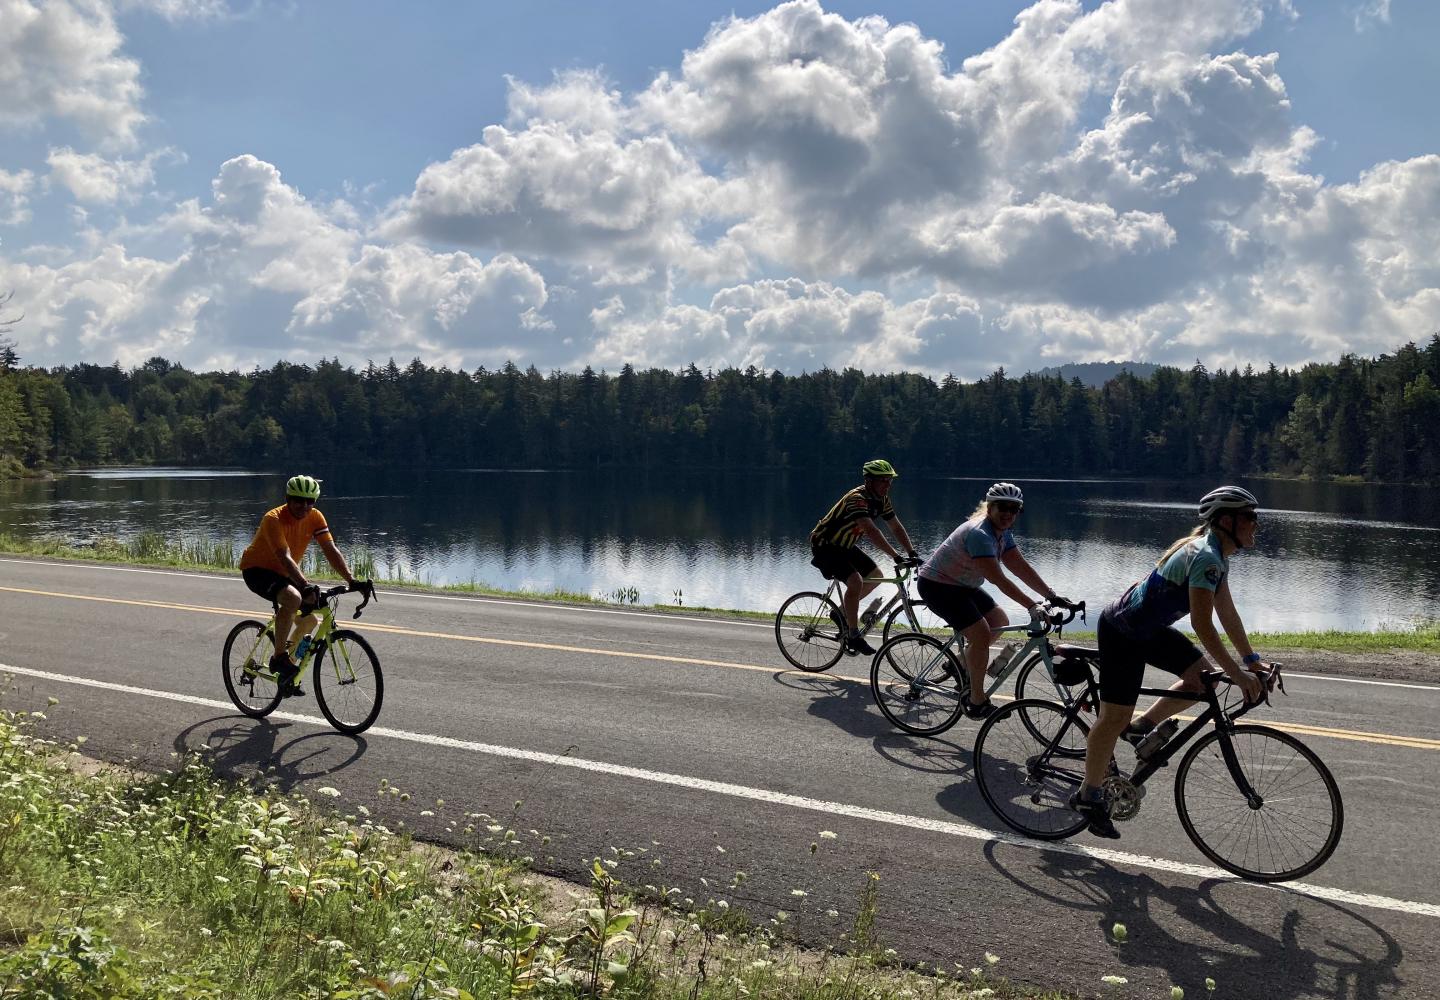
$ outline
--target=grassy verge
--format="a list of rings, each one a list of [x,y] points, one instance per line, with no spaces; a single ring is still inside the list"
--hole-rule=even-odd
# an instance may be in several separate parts
[[[104,538],[83,546],[51,537],[28,539],[0,532],[0,553],[59,559],[149,565],[237,574],[240,553],[229,543],[174,541],[159,533],[146,533],[127,540]],[[356,576],[372,578],[382,585],[517,599],[610,607],[627,607],[658,612],[719,615],[771,622],[774,613],[674,604],[639,605],[637,591],[627,587],[599,596],[557,589],[550,591],[505,590],[474,581],[437,585],[404,574],[385,576],[372,553],[359,549],[351,555],[351,567]],[[1384,629],[1372,632],[1324,631],[1251,633],[1252,643],[1266,651],[1294,649],[1352,653],[1418,652],[1440,654],[1440,622],[1433,622],[1412,630]],[[306,553],[305,572],[321,579],[336,578],[317,550]],[[1094,631],[1065,631],[1065,640],[1083,644],[1095,641]]]
[[[425,848],[326,787],[315,790],[316,802],[272,788],[239,786],[218,781],[202,758],[185,759],[173,772],[151,778],[112,771],[87,774],[72,766],[80,743],[59,744],[42,739],[43,713],[0,712],[0,968],[0,996],[271,1000],[290,997],[381,998],[600,998],[659,1000],[782,997],[792,1000],[961,1000],[978,997],[1059,999],[1013,987],[995,975],[995,955],[950,970],[903,968],[875,936],[876,878],[859,874],[856,911],[830,948],[806,951],[785,945],[786,913],[752,919],[725,898],[746,880],[743,872],[704,903],[662,885],[630,886],[626,874],[659,881],[646,852],[614,849],[591,865],[589,885],[555,893],[527,871],[527,862],[550,846],[538,831],[518,831],[485,814],[450,810],[452,833],[474,845],[459,852]],[[383,782],[377,793],[390,812],[404,811],[409,796]]]

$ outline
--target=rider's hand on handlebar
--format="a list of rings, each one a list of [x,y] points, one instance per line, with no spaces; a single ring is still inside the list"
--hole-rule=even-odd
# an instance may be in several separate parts
[[[1231,675],[1232,680],[1241,687],[1247,704],[1257,702],[1264,696],[1265,686],[1260,676],[1250,669],[1243,668],[1239,673]]]

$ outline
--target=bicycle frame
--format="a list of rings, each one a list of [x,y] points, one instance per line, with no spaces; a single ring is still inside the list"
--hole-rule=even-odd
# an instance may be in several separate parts
[[[877,623],[885,619],[898,603],[904,606],[907,619],[915,632],[921,630],[914,608],[917,601],[911,596],[909,584],[914,575],[910,569],[900,568],[895,577],[865,578],[870,582],[896,585],[897,591],[884,605],[877,610],[873,618],[867,623],[862,623],[861,636],[868,635]],[[831,580],[824,596],[838,608],[844,608],[842,586],[839,580]]]
[[[328,647],[330,635],[337,629],[334,614],[334,603],[339,595],[345,592],[344,587],[336,591],[326,592],[321,602],[311,613],[317,615],[320,619],[315,629],[310,633],[311,640],[305,653],[297,665],[301,674],[314,659]],[[333,655],[330,659],[334,667],[338,684],[353,683],[355,676],[353,667],[349,661],[348,653],[341,645],[340,650],[345,662],[342,669],[350,674],[348,682],[343,675],[340,658]],[[273,636],[276,616],[272,615],[266,622],[264,631],[257,636],[255,644],[247,654],[246,663],[255,663],[255,654],[267,635]],[[268,669],[268,663],[262,670],[257,663],[257,668],[250,672],[256,676],[278,681],[278,675]]]

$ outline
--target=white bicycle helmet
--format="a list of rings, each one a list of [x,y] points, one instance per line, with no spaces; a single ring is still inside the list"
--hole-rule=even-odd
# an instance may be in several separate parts
[[[1023,507],[1024,502],[1022,490],[1016,484],[1001,481],[995,483],[989,487],[984,497],[985,503],[996,502],[1014,502],[1019,504]]]
[[[1253,494],[1241,487],[1229,485],[1217,488],[1204,495],[1199,502],[1198,509],[1199,516],[1202,521],[1208,523],[1226,511],[1253,509],[1259,508],[1259,502]]]

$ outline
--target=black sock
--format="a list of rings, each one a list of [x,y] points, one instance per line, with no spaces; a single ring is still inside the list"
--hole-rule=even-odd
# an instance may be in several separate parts
[[[1081,801],[1090,802],[1104,802],[1104,794],[1103,789],[1082,783],[1078,796]]]

